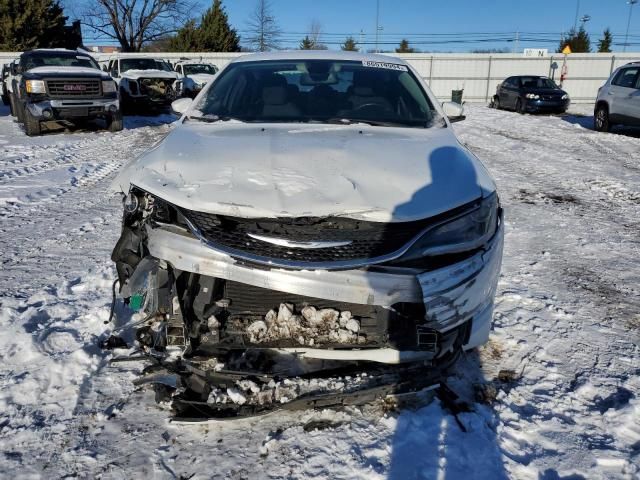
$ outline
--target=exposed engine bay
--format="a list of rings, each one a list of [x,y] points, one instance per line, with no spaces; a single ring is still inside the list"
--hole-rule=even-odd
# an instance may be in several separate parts
[[[140,78],[138,81],[140,88],[140,93],[143,95],[147,95],[153,98],[175,98],[175,90],[173,86],[175,79],[171,78],[163,79],[165,78]]]

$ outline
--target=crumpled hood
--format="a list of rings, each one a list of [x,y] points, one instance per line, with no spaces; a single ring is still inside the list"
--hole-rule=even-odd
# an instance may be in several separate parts
[[[209,83],[214,77],[214,75],[208,74],[191,74],[186,77],[201,85]]]
[[[427,129],[373,127],[362,125],[343,126],[298,124],[199,123],[190,120],[176,128],[154,148],[125,167],[111,185],[114,190],[127,192],[131,183],[180,207],[205,212],[249,218],[267,217],[338,216],[381,222],[415,220],[438,214],[472,201],[495,190],[495,186],[482,164],[458,142],[451,129],[437,126]]]
[[[178,79],[179,75],[175,72],[161,70],[151,69],[146,70],[128,70],[122,73],[120,77],[128,79],[136,80],[140,78],[157,78]]]

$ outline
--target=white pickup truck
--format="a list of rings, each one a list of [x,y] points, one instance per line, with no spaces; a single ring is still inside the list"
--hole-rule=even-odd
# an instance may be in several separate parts
[[[180,77],[178,90],[184,97],[194,98],[214,77],[218,70],[216,66],[211,64],[189,61],[182,61],[175,64],[174,68]]]
[[[125,113],[132,113],[140,111],[149,112],[157,112],[168,107],[178,95],[176,88],[176,82],[179,76],[166,61],[142,56],[130,56],[126,55],[110,59],[105,69],[118,82],[120,95],[120,102]]]

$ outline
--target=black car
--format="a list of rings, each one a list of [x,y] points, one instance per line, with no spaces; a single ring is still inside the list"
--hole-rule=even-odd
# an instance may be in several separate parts
[[[533,112],[547,112],[564,113],[568,108],[570,104],[570,99],[568,94],[557,86],[554,81],[546,77],[540,76],[512,76],[503,81],[496,89],[496,94],[493,98],[493,106],[496,108],[512,109],[520,113]]]
[[[53,123],[69,123],[74,124],[98,118],[103,119],[110,131],[121,131],[123,127],[116,82],[109,75],[101,71],[96,61],[85,52],[60,49],[38,49],[21,54],[18,63],[11,66],[14,74],[12,94],[18,121],[24,124],[28,136],[40,135],[42,124]]]
[[[0,83],[1,81],[0,90],[1,97],[3,105],[9,105],[9,100],[7,84],[8,76],[9,78],[10,68],[8,64],[4,64],[1,69],[0,76]]]

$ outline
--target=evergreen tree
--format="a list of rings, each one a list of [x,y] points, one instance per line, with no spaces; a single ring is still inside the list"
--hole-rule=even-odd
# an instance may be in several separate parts
[[[214,0],[212,5],[203,15],[199,25],[193,20],[188,21],[177,33],[171,40],[169,44],[169,50],[179,52],[213,51],[218,52],[235,52],[240,51],[239,38],[235,29],[231,28],[228,21],[228,17],[221,0]]]
[[[357,44],[354,39],[354,38],[350,36],[345,41],[341,46],[342,51],[358,51]]]
[[[52,0],[0,0],[0,50],[11,51],[21,51],[36,48],[47,48],[64,47],[66,38],[65,22],[67,18],[63,14],[63,10],[58,1]]]
[[[177,33],[174,37],[171,37],[168,47],[168,51],[179,52],[191,52],[199,50],[199,28],[196,24],[196,20],[189,20]]]
[[[589,53],[591,49],[590,39],[588,34],[585,30],[583,25],[579,30],[571,29],[567,35],[562,37],[557,53],[561,53],[564,48],[568,45],[571,49],[572,53]]]
[[[609,53],[612,51],[611,48],[612,42],[613,40],[611,32],[608,27],[603,34],[603,38],[598,41],[598,53]]]
[[[235,29],[231,28],[228,20],[228,16],[223,6],[221,0],[214,0],[213,4],[204,14],[197,33],[198,39],[198,49],[201,51],[226,52],[236,52],[240,51],[240,39]]]
[[[414,53],[416,49],[409,47],[409,41],[405,39],[403,39],[400,44],[399,48],[396,48],[396,53]]]
[[[310,37],[308,35],[304,37],[300,43],[299,48],[302,50],[313,50],[314,48],[314,44]]]

